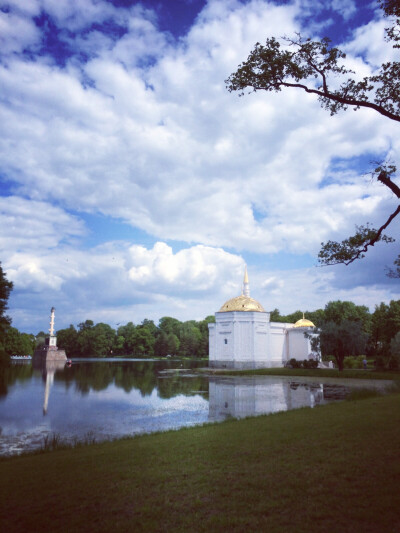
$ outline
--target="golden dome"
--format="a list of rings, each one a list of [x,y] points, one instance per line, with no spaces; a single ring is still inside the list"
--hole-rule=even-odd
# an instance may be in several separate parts
[[[242,311],[247,312],[266,312],[262,306],[259,302],[252,298],[248,296],[242,294],[242,295],[231,299],[224,303],[218,312]]]
[[[309,320],[304,318],[304,312],[303,314],[303,318],[297,321],[294,325],[295,328],[300,327],[315,327],[314,323]]]

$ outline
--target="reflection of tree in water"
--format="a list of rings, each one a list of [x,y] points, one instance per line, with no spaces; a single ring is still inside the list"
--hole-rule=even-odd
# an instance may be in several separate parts
[[[64,381],[69,388],[73,383],[77,391],[84,395],[88,394],[91,390],[98,391],[104,390],[112,384],[128,393],[133,389],[139,390],[142,396],[150,395],[158,386],[160,398],[170,398],[179,394],[189,395],[196,391],[208,391],[208,382],[202,378],[183,378],[179,375],[160,379],[158,374],[161,370],[178,368],[188,368],[201,365],[198,361],[149,361],[144,360],[132,362],[113,362],[99,361],[88,363],[84,362],[76,363],[62,373],[57,373],[55,377],[58,381]]]
[[[206,391],[208,395],[208,379],[203,377],[183,377],[175,374],[173,377],[163,378],[158,378],[158,393],[161,398],[165,399],[173,397],[181,394],[187,396],[192,394]]]
[[[348,396],[350,392],[349,388],[343,385],[337,384],[324,383],[322,386],[323,392],[323,398],[326,400],[343,400]],[[291,382],[289,387],[293,390],[296,390],[300,387],[315,393],[319,391],[322,385],[311,383]]]
[[[18,382],[22,383],[31,379],[33,370],[31,364],[23,363],[12,364],[9,366],[4,367],[0,367],[0,396],[6,396],[8,392],[8,387],[13,385]]]
[[[119,366],[115,381],[115,385],[122,388],[127,392],[129,392],[133,389],[139,390],[142,396],[150,395],[156,386],[155,362],[140,362],[133,365],[127,364]]]
[[[349,388],[342,385],[332,384],[323,384],[323,395],[325,399],[332,400],[344,400],[348,396],[350,392]]]
[[[105,390],[112,383],[114,378],[112,369],[109,363],[98,362],[100,363],[81,363],[73,366],[65,371],[61,377],[61,379],[66,375],[72,376],[77,391],[78,391],[83,395],[89,394],[90,390],[98,391]]]

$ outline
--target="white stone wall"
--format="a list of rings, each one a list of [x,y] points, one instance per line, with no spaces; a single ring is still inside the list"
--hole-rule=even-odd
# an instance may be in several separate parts
[[[288,328],[292,328],[294,326],[292,324],[286,323],[270,322],[270,338],[271,336],[270,345],[271,359],[275,362],[281,364],[278,366],[284,366],[287,360],[288,353],[287,340],[288,342],[287,334]]]
[[[266,334],[269,317],[269,313],[249,312],[219,312],[215,314],[216,320],[216,324],[209,324],[209,331],[210,335],[209,348],[210,362],[213,367],[213,362],[218,362],[218,366],[227,367],[239,366],[248,367],[253,367],[256,360],[264,360],[267,354],[267,334]]]
[[[304,331],[309,328],[294,328],[293,324],[269,322],[270,313],[265,312],[219,312],[215,313],[216,324],[209,324],[209,363],[211,367],[232,368],[248,368],[277,367],[284,366],[289,359],[293,357],[299,360],[308,359],[311,353],[310,340],[304,337]]]
[[[288,330],[288,361],[292,358],[302,361],[305,359],[308,359],[311,354],[311,348],[310,339],[306,338],[304,334],[310,328],[301,327]]]
[[[210,323],[208,324],[209,336],[209,360],[215,360],[215,323]]]

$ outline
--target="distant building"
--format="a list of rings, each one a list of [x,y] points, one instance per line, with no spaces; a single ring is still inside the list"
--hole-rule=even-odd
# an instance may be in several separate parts
[[[310,338],[305,337],[304,332],[312,333],[313,323],[305,318],[301,319],[294,324],[288,323],[270,322],[270,313],[265,311],[262,305],[250,296],[249,281],[246,267],[244,277],[242,294],[225,302],[219,311],[215,313],[215,323],[209,323],[209,366],[216,368],[228,368],[247,369],[271,367],[282,367],[292,358],[303,361],[305,359],[316,359],[319,355],[312,352]]]

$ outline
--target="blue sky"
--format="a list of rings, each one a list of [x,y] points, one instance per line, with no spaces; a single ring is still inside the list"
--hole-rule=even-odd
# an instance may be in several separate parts
[[[9,312],[16,328],[33,333],[48,327],[49,309],[55,305],[57,329],[89,319],[114,324],[172,316],[182,320],[201,319],[219,309],[225,300],[240,293],[244,267],[247,263],[252,294],[269,310],[278,307],[282,313],[321,308],[330,300],[343,299],[370,306],[400,298],[399,282],[385,277],[385,267],[399,254],[398,244],[376,246],[365,259],[348,267],[315,267],[320,242],[346,238],[357,224],[380,224],[396,205],[394,198],[367,175],[372,160],[390,158],[399,165],[399,127],[370,110],[348,111],[331,117],[312,96],[293,91],[243,96],[227,93],[224,81],[246,57],[256,42],[282,35],[328,36],[347,53],[346,64],[361,76],[373,73],[381,62],[393,57],[393,50],[383,41],[385,22],[374,2],[343,0],[244,1],[234,0],[190,0],[136,2],[127,0],[0,0],[0,262],[14,285]],[[397,221],[389,232],[395,237],[400,227]]]

